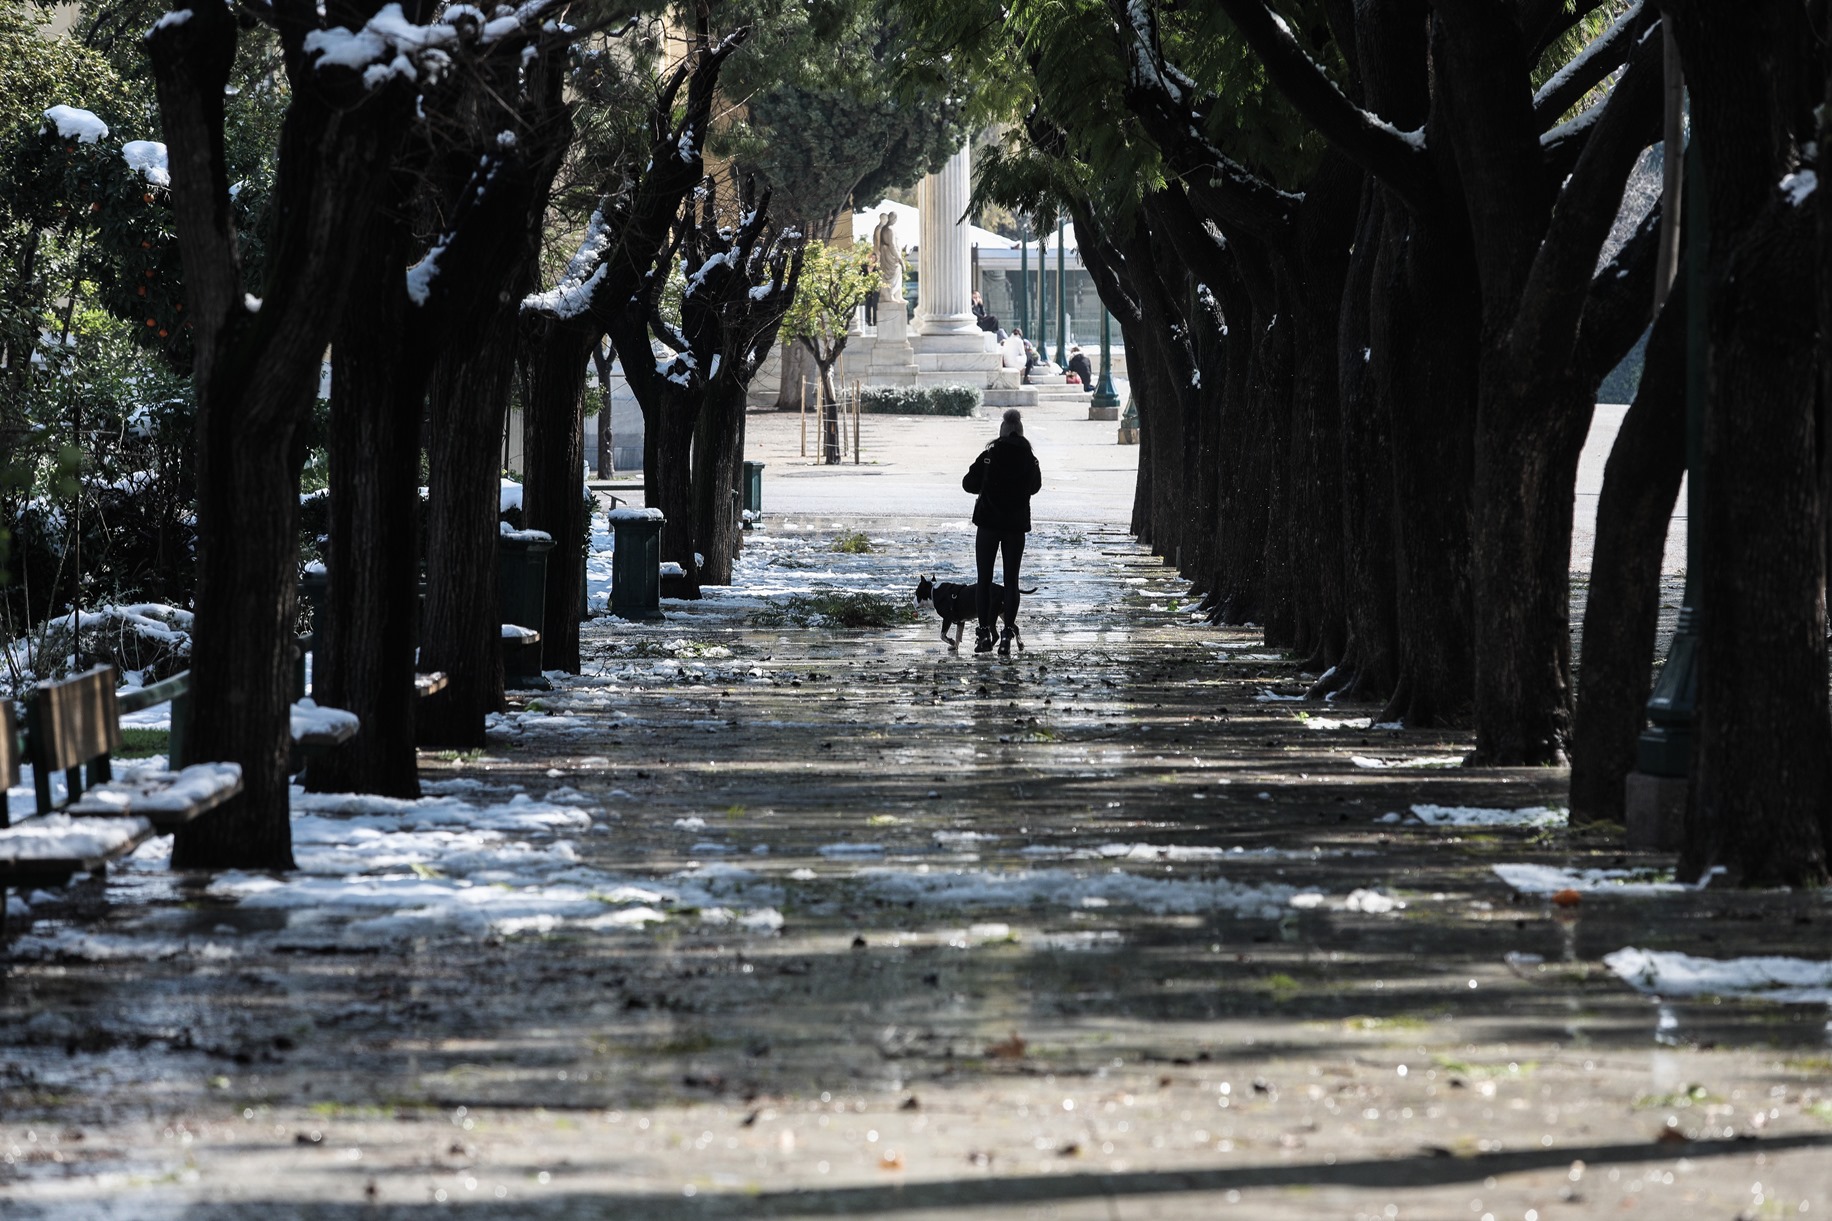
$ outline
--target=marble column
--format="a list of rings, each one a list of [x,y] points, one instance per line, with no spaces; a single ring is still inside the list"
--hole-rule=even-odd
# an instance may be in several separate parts
[[[919,301],[915,321],[919,336],[974,335],[978,328],[971,310],[970,287],[971,249],[967,223],[963,217],[970,195],[970,147],[963,146],[945,164],[939,172],[924,177],[918,188],[918,205],[922,216],[919,249]]]

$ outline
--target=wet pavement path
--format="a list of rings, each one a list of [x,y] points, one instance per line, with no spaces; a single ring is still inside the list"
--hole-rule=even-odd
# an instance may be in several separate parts
[[[1111,527],[1043,524],[1027,553],[1026,652],[1007,661],[948,651],[933,617],[867,629],[821,621],[841,594],[899,608],[924,571],[964,577],[970,536],[956,523],[864,523],[870,553],[834,552],[834,522],[776,519],[748,545],[735,586],[651,626],[597,620],[586,632],[587,674],[518,701],[480,757],[428,757],[426,803],[300,799],[301,876],[177,879],[152,849],[103,886],[41,898],[0,997],[0,1202],[7,1217],[371,1217],[460,1209],[481,1217],[907,1216],[1568,1218],[1689,1207],[1708,1217],[1809,1215],[1832,1208],[1832,1065],[1827,1005],[1734,995],[1681,997],[1671,961],[1646,959],[1669,995],[1640,992],[1602,960],[1625,949],[1826,960],[1827,896],[1682,891],[1646,859],[1562,827],[1562,773],[1457,770],[1465,737],[1368,726],[1374,708],[1294,703],[1307,679],[1249,633],[1200,626],[1175,575]]]

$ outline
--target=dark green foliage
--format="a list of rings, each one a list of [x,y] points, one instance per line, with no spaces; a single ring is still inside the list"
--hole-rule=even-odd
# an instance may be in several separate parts
[[[805,227],[809,235],[822,238],[849,202],[868,207],[888,190],[912,184],[939,167],[969,135],[958,81],[938,79],[914,49],[902,6],[895,0],[823,0],[814,4],[776,0],[744,0],[721,14],[730,25],[749,24],[756,33],[750,45],[726,67],[721,81],[724,92],[742,105],[742,112],[712,148],[773,189],[773,212]]]
[[[179,600],[188,594],[192,551],[190,343],[183,278],[162,172],[130,166],[123,151],[130,141],[147,141],[136,153],[155,153],[160,132],[140,36],[165,8],[151,0],[128,0],[74,10],[70,33],[52,37],[40,26],[37,6],[0,0],[0,533],[0,587],[10,586],[6,611],[29,622],[49,607],[100,600]],[[226,129],[238,227],[257,238],[243,243],[243,261],[259,270],[261,217],[271,180],[271,160],[285,99],[275,38],[254,35],[242,40]],[[57,104],[91,112],[109,128],[97,139],[64,138],[43,112]]]
[[[983,400],[983,392],[975,386],[958,384],[907,387],[891,386],[864,387],[861,403],[862,412],[871,414],[972,417]]]
[[[128,726],[122,728],[122,747],[114,752],[112,757],[117,760],[142,759],[168,752],[170,735],[168,730]]]
[[[791,596],[781,607],[758,611],[749,618],[752,626],[824,626],[850,628],[879,628],[912,624],[919,621],[917,609],[909,599],[854,592],[826,592],[816,594]]]
[[[13,535],[0,602],[10,623],[29,625],[73,602],[89,607],[104,601],[152,601],[184,605],[189,599],[195,542],[192,403],[187,382],[160,366],[147,367],[143,354],[93,316],[73,335],[74,344],[45,352],[54,371],[56,418],[27,432],[23,449],[13,455],[12,476],[0,489],[0,526]],[[79,445],[68,444],[77,425]]]

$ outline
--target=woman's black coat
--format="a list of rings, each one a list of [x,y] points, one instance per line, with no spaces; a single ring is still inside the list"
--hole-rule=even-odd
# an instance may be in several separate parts
[[[1030,497],[1041,489],[1040,466],[1027,440],[1020,435],[997,439],[978,457],[962,480],[963,489],[978,496],[972,520],[976,526],[1005,534],[1031,530]]]

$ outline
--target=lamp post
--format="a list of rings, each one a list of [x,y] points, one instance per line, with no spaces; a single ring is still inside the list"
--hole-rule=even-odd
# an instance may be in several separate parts
[[[1057,238],[1057,276],[1056,289],[1057,311],[1057,347],[1055,361],[1058,369],[1066,368],[1067,359],[1066,344],[1067,316],[1066,311],[1064,222],[1059,216]]]
[[[1040,360],[1047,360],[1047,240],[1045,232],[1040,228],[1038,232],[1039,256],[1038,267],[1037,325],[1034,334],[1034,345]]]
[[[1111,376],[1111,317],[1102,305],[1101,311],[1100,346],[1100,368],[1097,386],[1090,400],[1089,419],[1100,420],[1117,420],[1120,403]]]
[[[1013,325],[1019,328],[1026,322],[1028,307],[1028,225],[1021,224],[1019,244],[1020,250],[1020,275],[1017,282],[1014,304],[1014,313],[1016,320]]]

